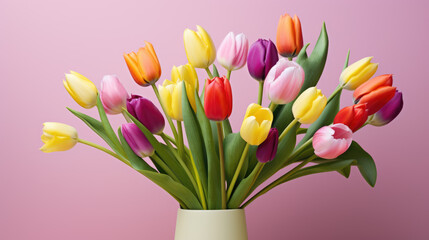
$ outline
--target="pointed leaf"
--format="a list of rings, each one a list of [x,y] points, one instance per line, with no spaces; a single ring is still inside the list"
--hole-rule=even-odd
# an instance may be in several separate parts
[[[231,181],[239,163],[239,161],[243,153],[246,143],[241,137],[239,133],[234,133],[226,136],[224,140],[224,144],[225,166],[225,175],[228,186]],[[244,165],[240,172],[240,176],[237,180],[238,183],[244,176],[248,168],[244,169]],[[247,162],[247,159],[244,160]]]

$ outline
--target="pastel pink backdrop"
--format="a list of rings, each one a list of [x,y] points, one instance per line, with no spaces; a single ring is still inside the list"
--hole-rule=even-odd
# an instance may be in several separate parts
[[[170,1],[90,1],[86,0],[62,1],[55,0],[25,1],[0,1],[0,66],[2,89],[0,96],[2,111],[0,122],[2,127],[0,159],[0,239],[172,239],[174,234],[175,217],[178,206],[169,196],[142,176],[118,161],[96,150],[80,145],[67,152],[45,154],[39,151],[42,122],[55,121],[71,124],[77,128],[81,137],[96,142],[101,142],[89,129],[66,110],[66,106],[96,115],[94,110],[84,111],[69,97],[62,84],[63,72],[75,70],[89,77],[99,86],[103,74],[117,74],[129,92],[136,93],[155,99],[151,89],[140,87],[133,82],[122,57],[123,53],[138,49],[145,39],[153,43],[162,65],[162,79],[169,78],[171,66],[187,63],[181,36],[185,28],[195,29],[196,23],[206,28],[217,46],[229,31],[246,33],[251,43],[260,37],[275,39],[277,20],[282,13],[298,14],[301,19],[305,42],[311,42],[310,52],[316,41],[323,21],[326,21],[330,42],[328,61],[319,85],[325,94],[330,94],[335,88],[348,49],[351,49],[351,62],[367,56],[375,56],[374,61],[380,63],[378,74],[393,73],[395,85],[404,93],[405,108],[399,118],[384,128],[367,127],[354,136],[375,159],[378,169],[378,180],[375,188],[369,187],[354,168],[348,181],[335,172],[302,178],[277,188],[259,199],[247,208],[248,229],[251,240],[266,239],[427,239],[429,216],[427,180],[429,166],[427,152],[428,117],[427,96],[429,69],[427,65],[428,4],[423,1],[308,1]],[[247,105],[257,99],[257,83],[248,76],[247,69],[232,73],[232,83],[234,94],[234,111],[231,119],[234,130],[238,130]],[[344,106],[351,103],[351,93],[345,92],[342,97]],[[113,116],[113,123],[117,126],[123,121],[121,116]],[[199,72],[201,83],[206,75]]]

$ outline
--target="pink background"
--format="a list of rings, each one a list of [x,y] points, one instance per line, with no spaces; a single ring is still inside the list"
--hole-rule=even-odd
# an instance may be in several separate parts
[[[2,0],[0,4],[0,66],[2,89],[0,97],[2,112],[0,123],[2,127],[0,161],[0,239],[172,239],[174,234],[175,217],[178,206],[169,196],[142,176],[118,161],[96,150],[80,145],[67,152],[45,154],[39,151],[42,122],[55,121],[67,123],[77,128],[81,138],[97,142],[101,142],[86,126],[67,111],[66,106],[95,115],[94,109],[87,111],[82,109],[70,98],[62,85],[63,73],[69,70],[75,70],[89,77],[98,87],[103,74],[118,74],[129,92],[138,93],[155,99],[151,89],[141,88],[132,81],[121,54],[138,49],[145,39],[153,43],[163,67],[162,79],[169,78],[171,66],[187,63],[182,40],[183,29],[199,24],[206,28],[217,46],[228,31],[245,32],[251,43],[260,37],[275,39],[278,17],[285,12],[299,15],[302,23],[305,42],[315,44],[323,21],[326,21],[330,42],[330,49],[325,70],[319,85],[328,96],[335,88],[348,48],[353,62],[365,56],[375,56],[374,61],[380,63],[378,74],[393,73],[395,84],[404,93],[405,107],[399,118],[384,128],[368,127],[355,134],[355,138],[375,158],[378,169],[378,182],[374,189],[369,187],[354,167],[349,181],[334,172],[299,179],[278,188],[259,199],[246,210],[250,239],[428,239],[429,210],[427,141],[428,125],[427,91],[429,70],[427,63],[428,43],[428,4],[423,1],[331,1],[323,3],[319,1],[191,1],[97,1],[80,0],[66,1],[51,0],[33,1]],[[257,83],[248,76],[247,69],[232,73],[234,96],[233,128],[238,131],[246,106],[257,98]],[[343,94],[343,106],[351,104],[351,92]],[[123,121],[121,116],[112,116],[113,122],[117,126]],[[199,71],[201,82],[205,75]]]

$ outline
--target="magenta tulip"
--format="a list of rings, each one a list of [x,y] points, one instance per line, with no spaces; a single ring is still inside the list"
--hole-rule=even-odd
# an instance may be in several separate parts
[[[278,104],[286,104],[293,101],[297,97],[304,82],[305,77],[305,73],[302,67],[298,64],[285,58],[282,58],[272,67],[267,76],[265,80],[265,88],[269,98],[273,103]]]
[[[150,132],[154,134],[158,134],[162,133],[165,125],[165,121],[163,116],[156,106],[148,99],[145,98],[138,95],[133,95],[133,93],[129,99],[128,97],[126,105],[128,112],[132,115],[146,127]]]
[[[248,41],[245,35],[241,33],[235,36],[233,32],[229,32],[219,47],[217,53],[217,59],[220,64],[226,69],[230,71],[237,70],[241,68],[246,64],[248,49]]]
[[[325,126],[321,128],[314,134],[313,139],[313,145],[314,151],[317,156],[321,158],[328,159],[333,159],[344,153],[348,149],[352,142],[352,136],[353,132],[349,127],[341,123],[337,123],[339,124],[334,124],[329,126]]]
[[[153,155],[154,153],[154,149],[143,133],[136,124],[132,123],[124,123],[126,124],[122,124],[121,129],[123,135],[126,141],[130,147],[134,152],[134,153],[142,158]]]
[[[396,92],[393,98],[387,103],[377,112],[374,114],[369,124],[376,126],[383,126],[389,123],[398,116],[401,111],[403,107],[403,101],[402,92],[396,91]]]
[[[271,128],[265,141],[259,145],[256,152],[256,156],[259,162],[265,163],[273,160],[277,152],[279,134],[277,129],[275,128]]]
[[[255,79],[259,81],[264,81],[268,73],[272,67],[276,64],[279,59],[277,49],[273,42],[270,40],[263,39],[259,39],[251,45],[249,51],[247,60],[247,64],[248,70],[251,76]]]
[[[102,80],[101,85],[100,98],[106,113],[111,114],[118,114],[122,112],[123,108],[125,108],[127,99],[128,98],[128,94],[116,75],[105,75]]]

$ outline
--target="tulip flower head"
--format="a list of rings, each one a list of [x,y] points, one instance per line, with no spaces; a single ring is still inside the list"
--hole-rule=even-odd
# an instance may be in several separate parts
[[[316,155],[321,158],[328,159],[332,159],[336,158],[348,150],[352,142],[352,132],[350,128],[344,124],[338,123],[339,124],[334,124],[330,126],[325,126],[321,128],[314,134],[313,139],[313,147]]]
[[[193,67],[198,68],[202,68],[204,69],[209,67],[214,61],[216,57],[216,50],[212,40],[208,33],[200,26],[197,25],[197,32],[193,31],[189,29],[186,29],[183,36],[185,49],[188,61]]]
[[[231,87],[229,81],[226,77],[215,77],[215,78],[207,80],[204,97],[204,107],[207,118],[214,121],[223,121],[231,115],[232,109],[232,94]]]
[[[131,97],[127,99],[126,105],[128,112],[132,115],[147,128],[150,132],[154,134],[158,134],[162,133],[165,125],[165,121],[163,116],[156,106],[148,99],[145,98],[138,95],[131,95]]]
[[[366,104],[357,104],[355,105],[349,106],[344,108],[338,112],[333,122],[334,124],[341,123],[346,125],[354,132],[358,130],[359,128],[363,126],[368,118],[368,114]]]
[[[265,80],[265,88],[269,98],[273,103],[278,104],[286,104],[293,101],[297,96],[304,82],[305,74],[303,68],[298,64],[285,58],[282,58],[272,67],[267,76]]]
[[[240,131],[240,135],[248,144],[253,145],[259,145],[266,140],[270,130],[273,119],[273,115],[270,109],[263,107],[257,104],[252,103],[248,106]]]
[[[265,163],[273,160],[276,155],[277,151],[279,136],[278,130],[275,128],[271,128],[269,132],[267,137],[263,143],[259,145],[256,152],[256,156],[259,162]]]
[[[235,36],[233,32],[229,32],[225,38],[222,42],[217,52],[217,59],[220,64],[226,69],[230,71],[237,70],[243,67],[246,63],[248,51],[248,41],[245,35],[241,33]]]
[[[278,51],[283,57],[294,57],[298,55],[303,46],[303,40],[300,20],[296,15],[292,18],[286,13],[281,16],[278,25],[277,30],[277,34],[276,43]]]
[[[128,94],[116,75],[107,75],[102,78],[101,87],[100,98],[106,113],[114,115],[115,114],[120,114],[125,107],[127,102]]]
[[[183,81],[174,82],[167,79],[163,82],[163,84],[158,86],[161,102],[165,109],[167,114],[172,118],[179,121],[183,121],[182,108],[182,97]]]
[[[157,82],[161,75],[161,67],[154,49],[151,43],[145,41],[146,45],[138,50],[137,53],[133,52],[128,54],[124,54],[124,58],[131,74],[136,83],[142,86],[148,86]]]
[[[43,125],[43,135],[40,137],[44,144],[40,149],[42,151],[47,153],[52,152],[61,151],[65,151],[70,149],[75,146],[78,141],[78,136],[77,132],[75,128],[66,124],[53,122],[45,122]]]
[[[88,109],[93,107],[96,105],[98,92],[96,86],[89,79],[82,75],[74,71],[70,71],[70,73],[65,75],[65,79],[67,79],[63,81],[64,86],[73,99],[81,106]]]
[[[323,95],[321,91],[315,87],[311,87],[307,89],[297,98],[292,107],[292,111],[294,116],[300,123],[305,124],[311,124],[317,120],[320,115],[323,111],[327,103],[327,98]]]
[[[155,152],[153,147],[147,139],[143,133],[138,127],[136,124],[132,123],[124,123],[126,124],[122,124],[121,129],[123,135],[126,141],[130,147],[134,152],[134,153],[142,158],[149,156],[152,156]]]
[[[259,81],[263,81],[266,77],[271,68],[277,63],[278,59],[278,53],[276,47],[272,41],[263,39],[259,39],[251,45],[248,55],[247,60],[248,71],[253,78]]]
[[[387,103],[378,111],[375,113],[369,123],[370,124],[374,126],[383,126],[389,123],[398,116],[401,111],[403,107],[403,101],[402,92],[396,91],[396,92],[393,98]]]
[[[177,83],[181,81],[185,81],[187,95],[193,109],[196,110],[195,95],[195,91],[198,91],[199,87],[198,77],[194,67],[190,64],[189,63],[185,65],[181,65],[177,67],[173,66],[171,73],[171,81],[175,83]]]
[[[344,87],[345,89],[350,90],[354,90],[362,84],[370,79],[376,72],[378,67],[378,63],[371,63],[372,57],[366,57],[350,65],[344,69],[340,76],[340,82]]]

